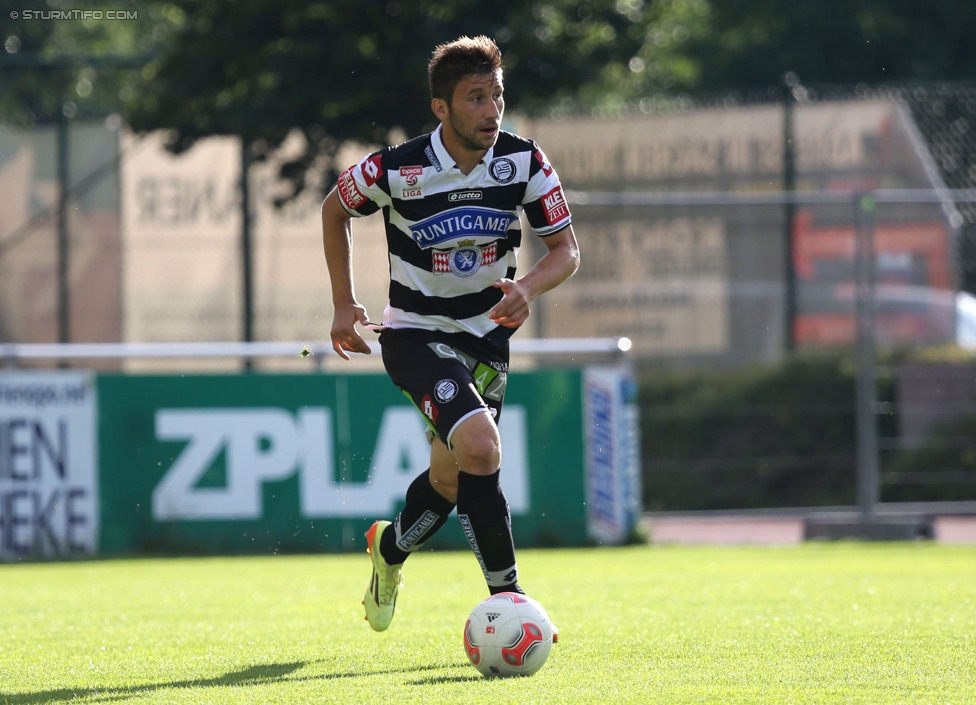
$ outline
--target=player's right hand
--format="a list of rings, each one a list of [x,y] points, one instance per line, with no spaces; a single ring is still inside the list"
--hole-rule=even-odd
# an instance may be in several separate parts
[[[368,321],[366,308],[359,304],[354,302],[348,304],[336,305],[331,332],[332,347],[340,357],[346,360],[351,359],[346,351],[367,354],[371,353],[370,347],[355,328],[356,322],[365,325]]]

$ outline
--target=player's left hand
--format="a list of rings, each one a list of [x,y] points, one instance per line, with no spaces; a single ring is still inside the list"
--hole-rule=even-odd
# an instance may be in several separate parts
[[[516,328],[522,325],[530,315],[530,300],[527,290],[515,280],[504,278],[494,281],[493,286],[502,290],[504,296],[488,313],[489,318],[496,324],[511,328]]]

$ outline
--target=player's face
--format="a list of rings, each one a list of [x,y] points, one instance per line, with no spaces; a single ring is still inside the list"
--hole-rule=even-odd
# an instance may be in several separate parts
[[[456,86],[451,103],[447,108],[444,129],[449,131],[457,145],[463,149],[478,152],[485,152],[495,144],[499,133],[504,106],[502,75],[501,70],[488,74],[472,75],[462,78]]]

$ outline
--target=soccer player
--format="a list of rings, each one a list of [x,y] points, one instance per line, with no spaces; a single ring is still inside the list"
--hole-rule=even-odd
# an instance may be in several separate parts
[[[579,264],[578,246],[558,176],[534,141],[500,130],[504,108],[502,56],[494,41],[481,35],[436,46],[428,66],[432,111],[441,124],[431,133],[369,155],[343,172],[322,205],[324,251],[332,286],[334,310],[331,338],[336,353],[348,361],[350,352],[371,353],[356,325],[379,329],[383,363],[394,384],[410,398],[426,419],[431,447],[430,465],[407,489],[404,508],[393,521],[376,521],[366,535],[373,571],[364,602],[367,621],[374,630],[385,631],[392,621],[404,561],[444,524],[454,508],[491,592],[520,591],[509,507],[498,478],[503,454],[498,428],[507,379],[510,336],[528,319],[532,300],[572,276]],[[390,295],[381,325],[370,323],[365,309],[356,299],[352,273],[352,218],[370,215],[382,209],[389,252]],[[515,278],[523,212],[531,231],[543,241],[547,251],[523,277]]]

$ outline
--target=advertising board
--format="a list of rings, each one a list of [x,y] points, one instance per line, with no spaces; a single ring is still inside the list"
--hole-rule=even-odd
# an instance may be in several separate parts
[[[96,552],[99,532],[98,478],[96,470],[96,398],[92,375],[84,372],[0,372],[0,560],[8,561],[26,558],[76,558],[90,556]]]
[[[395,516],[410,481],[428,466],[429,454],[422,416],[382,374],[296,375],[103,375],[99,377],[103,531],[101,547],[104,553],[151,552],[187,553],[350,550],[361,546],[363,532],[374,519]],[[581,372],[570,368],[511,374],[505,408],[499,424],[503,440],[502,482],[512,511],[518,545],[581,545],[587,541],[583,463],[584,445]],[[467,544],[456,522],[449,522],[430,545],[466,548]]]

